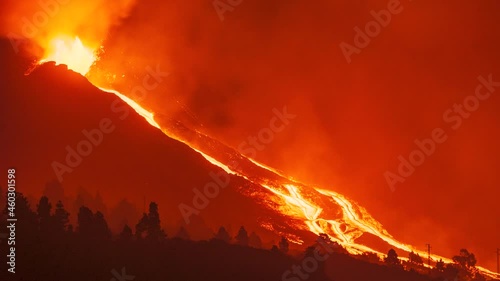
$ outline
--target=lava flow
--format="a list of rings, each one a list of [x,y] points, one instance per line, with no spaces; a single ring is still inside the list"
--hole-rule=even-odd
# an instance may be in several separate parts
[[[83,44],[79,37],[72,38],[70,37],[63,37],[52,40],[48,48],[45,58],[40,61],[41,63],[50,61],[54,61],[57,64],[64,64],[68,66],[68,68],[85,76],[97,59],[96,51],[93,48],[87,47]]]
[[[359,254],[365,252],[374,252],[380,256],[384,254],[368,246],[355,241],[363,235],[373,235],[395,248],[408,252],[413,251],[422,256],[427,256],[426,252],[420,251],[409,245],[399,242],[388,233],[379,222],[372,217],[365,209],[346,197],[333,191],[308,186],[290,178],[277,171],[243,155],[237,151],[204,134],[186,127],[177,121],[169,120],[155,120],[154,114],[148,111],[131,99],[116,91],[99,88],[105,91],[115,94],[146,119],[149,124],[161,130],[164,134],[185,144],[202,155],[207,161],[229,173],[243,178],[250,182],[275,195],[274,198],[268,198],[280,207],[274,210],[291,218],[300,220],[304,224],[293,226],[299,229],[307,230],[317,235],[325,233],[333,240],[345,247],[351,254]],[[58,64],[66,64],[68,68],[85,76],[97,58],[93,49],[84,47],[78,38],[73,42],[62,40],[55,40],[55,47],[39,62],[54,61]],[[484,274],[490,277],[498,278],[497,274],[483,267],[476,267]],[[304,240],[291,234],[287,238],[298,244],[302,244]],[[431,255],[434,261],[441,259],[447,263],[452,263],[452,260],[438,255]],[[340,209],[340,213],[329,211],[336,208]],[[272,226],[266,225],[265,227],[272,230]]]

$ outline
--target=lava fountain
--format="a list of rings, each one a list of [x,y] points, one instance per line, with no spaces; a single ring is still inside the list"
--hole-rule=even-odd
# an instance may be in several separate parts
[[[69,70],[70,69],[85,76],[89,71],[91,67],[96,61],[98,57],[95,49],[85,46],[82,42],[79,37],[72,38],[70,37],[61,37],[52,40],[47,48],[45,56],[40,62],[41,63],[52,61],[58,65],[61,64],[67,65]]]

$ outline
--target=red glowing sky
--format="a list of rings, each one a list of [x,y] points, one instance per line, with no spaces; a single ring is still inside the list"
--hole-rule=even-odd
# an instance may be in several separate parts
[[[374,18],[369,11],[385,9],[389,1],[314,1],[244,1],[220,20],[211,1],[184,1],[132,5],[130,1],[121,1],[129,16],[120,22],[111,20],[95,23],[80,21],[69,29],[81,31],[81,37],[93,43],[104,38],[106,52],[97,66],[120,77],[113,82],[114,86],[126,91],[143,76],[145,66],[159,66],[171,75],[145,98],[143,104],[157,113],[178,118],[234,147],[267,126],[273,115],[273,108],[285,107],[297,117],[255,156],[257,160],[278,168],[300,180],[340,192],[360,202],[400,240],[416,245],[433,244],[436,251],[449,256],[464,247],[477,254],[481,264],[494,268],[495,250],[499,245],[500,213],[498,202],[500,181],[498,177],[500,126],[498,87],[455,131],[442,114],[474,93],[480,75],[500,82],[500,42],[496,35],[500,30],[499,12],[500,4],[496,1],[458,3],[451,1],[438,2],[401,1],[402,9],[380,33],[348,63],[339,47],[342,41],[353,45],[356,27],[362,28]],[[393,193],[383,176],[386,171],[397,172],[399,154],[406,158],[416,147],[413,141],[431,137],[434,128],[442,128],[449,138],[403,183],[398,183]],[[19,17],[32,15],[37,6],[6,1],[7,9],[2,9],[2,32],[6,34],[21,27]],[[102,11],[102,18],[115,19],[116,15]],[[107,12],[101,1],[90,1],[98,7]],[[58,21],[48,26],[53,29],[64,21]],[[76,1],[75,7],[86,1]]]

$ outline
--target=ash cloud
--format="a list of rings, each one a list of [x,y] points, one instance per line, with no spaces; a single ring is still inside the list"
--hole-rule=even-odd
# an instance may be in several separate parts
[[[435,252],[450,256],[464,246],[478,255],[479,263],[494,268],[495,261],[492,253],[499,229],[500,208],[497,203],[499,180],[496,176],[500,151],[497,145],[500,136],[499,97],[493,97],[468,119],[459,131],[449,131],[449,138],[423,166],[392,194],[384,178],[384,172],[396,168],[399,154],[406,156],[415,148],[414,140],[429,137],[433,128],[446,126],[441,117],[445,110],[474,91],[478,76],[492,74],[500,81],[499,54],[500,41],[494,36],[500,29],[498,18],[499,1],[487,1],[456,4],[451,1],[436,3],[401,1],[404,10],[390,21],[360,54],[353,55],[351,64],[347,63],[338,44],[342,42],[353,44],[356,27],[364,28],[373,18],[369,11],[386,9],[388,1],[351,1],[245,0],[231,11],[225,13],[222,22],[210,0],[186,1],[144,1],[137,4],[124,20],[107,31],[124,14],[115,12],[101,26],[89,7],[81,25],[70,24],[71,29],[79,29],[104,41],[105,52],[91,75],[101,83],[112,86],[127,94],[145,75],[145,67],[158,65],[171,75],[155,91],[149,92],[142,103],[155,112],[178,119],[235,147],[268,124],[273,109],[286,105],[298,118],[257,155],[257,159],[303,181],[341,192],[361,203],[397,237],[404,237],[406,242],[422,247],[434,238],[432,226],[439,225],[439,240],[448,240],[445,246],[434,245]],[[19,17],[19,12],[9,13],[5,20],[12,26]],[[21,11],[25,5],[9,0],[6,5],[18,7],[13,11]]]

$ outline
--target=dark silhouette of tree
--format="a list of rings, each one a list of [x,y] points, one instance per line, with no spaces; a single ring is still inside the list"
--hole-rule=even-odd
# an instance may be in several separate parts
[[[33,212],[27,199],[22,193],[16,191],[15,200],[15,209],[9,210],[9,205],[7,204],[4,211],[8,218],[15,218],[19,221],[16,224],[16,238],[20,241],[25,241],[25,243],[32,242],[34,241],[38,230],[38,223],[37,216],[35,212]],[[15,213],[10,213],[12,211]],[[16,216],[11,216],[13,214]]]
[[[127,225],[125,225],[119,236],[120,241],[125,242],[129,242],[131,241],[133,236],[132,229]]]
[[[139,239],[145,238],[150,241],[158,241],[166,239],[166,235],[160,224],[160,218],[158,210],[158,206],[155,202],[151,202],[149,206],[149,214],[144,213],[142,218],[139,221],[136,226],[136,238]]]
[[[94,236],[99,239],[108,239],[111,237],[111,233],[108,226],[103,214],[99,211],[97,211],[94,216],[93,222],[94,226]]]
[[[54,231],[59,232],[64,232],[68,230],[69,222],[69,213],[65,210],[62,202],[58,201],[53,217],[54,221]]]
[[[82,206],[78,214],[78,228],[77,230],[82,237],[89,239],[106,240],[110,238],[111,234],[107,224],[102,213],[98,211],[94,215],[88,207]]]
[[[384,261],[388,266],[394,267],[398,267],[402,264],[401,263],[395,250],[394,249],[390,249],[388,252],[387,256]]]
[[[453,260],[458,271],[459,280],[460,279],[467,279],[467,280],[471,279],[476,276],[478,272],[475,267],[477,262],[476,258],[474,254],[469,252],[467,249],[461,249],[459,255],[453,256],[452,260]]]
[[[306,248],[304,254],[305,257],[314,257],[315,253],[315,251],[317,251],[316,247],[314,246],[310,246]]]
[[[142,217],[136,225],[136,230],[135,235],[137,239],[141,239],[144,238],[145,234],[147,233],[148,225],[148,216],[145,212]]]
[[[51,224],[52,220],[51,213],[52,206],[49,201],[49,200],[46,196],[42,196],[37,206],[37,214],[39,225],[40,231],[44,236],[48,234],[51,229]]]
[[[22,193],[18,192],[16,192],[16,197],[15,212],[16,216],[24,218],[29,220],[29,222],[35,222],[36,220],[36,214],[32,211],[29,203],[27,199]]]
[[[452,260],[458,265],[464,268],[470,269],[471,268],[475,267],[477,261],[474,254],[469,252],[467,249],[460,249],[460,254],[453,257]]]
[[[445,264],[443,260],[441,258],[440,260],[436,262],[436,267],[435,267],[437,271],[442,272],[444,272],[445,268]]]
[[[423,259],[417,254],[412,251],[409,254],[409,262],[415,264],[419,265],[423,265]]]
[[[242,226],[241,226],[238,232],[238,233],[235,238],[237,244],[240,245],[244,246],[248,246],[249,240],[248,234],[244,227]]]
[[[49,201],[48,197],[44,196],[42,196],[39,201],[39,203],[37,206],[37,214],[39,218],[41,218],[48,219],[49,218],[51,214],[51,210],[52,206]]]
[[[339,253],[348,254],[348,251],[338,243],[334,241],[332,241],[330,237],[326,234],[325,233],[321,233],[320,235],[319,233],[317,240],[316,240],[318,248],[321,253],[330,252],[335,252]]]
[[[249,246],[256,248],[262,248],[262,242],[260,237],[254,232],[252,232],[249,237]]]
[[[206,276],[212,276],[214,280],[276,280],[276,277],[282,276],[285,268],[296,268],[297,260],[284,254],[283,250],[286,239],[282,238],[269,250],[246,248],[224,243],[186,242],[175,239],[168,240],[163,243],[157,241],[137,243],[130,241],[134,238],[132,230],[128,225],[124,226],[117,240],[95,240],[85,241],[85,238],[105,238],[110,233],[103,214],[98,211],[94,214],[89,208],[82,206],[78,213],[77,233],[68,233],[55,243],[45,243],[36,237],[31,241],[22,239],[15,257],[19,257],[17,265],[21,268],[26,268],[28,264],[32,270],[15,272],[20,280],[95,280],[97,275],[103,277],[98,279],[119,279],[116,275],[122,273],[124,281],[131,274],[145,276],[145,279],[154,280],[154,276],[168,276],[175,280],[206,280]],[[378,280],[438,281],[449,275],[448,281],[458,276],[458,263],[449,265],[444,272],[432,278],[421,275],[417,272],[407,272],[393,269],[383,266],[374,266],[345,255],[340,255],[330,252],[333,260],[341,270],[337,271],[339,280],[369,280],[373,277]],[[26,199],[19,196],[19,219],[32,217],[33,233],[38,230],[39,217],[50,217],[50,201],[41,197],[36,213],[32,212]],[[321,275],[329,268],[327,260],[316,260],[318,263],[316,273],[310,275],[307,279],[311,281],[328,280],[327,275]],[[320,245],[316,244],[305,249],[305,256],[317,259]],[[134,271],[124,275],[125,269],[117,268],[117,264],[138,264]],[[462,280],[475,281],[484,281],[484,276],[476,274]],[[237,241],[241,241],[248,234],[242,226],[237,236]],[[391,249],[388,254],[387,262],[392,256],[399,265],[396,252]],[[219,231],[229,240],[229,234],[222,226]],[[201,271],[186,270],[186,265],[192,265]],[[58,271],[53,270],[54,264],[61,265]],[[146,223],[144,229],[146,235],[150,226]],[[247,240],[258,236],[253,232]],[[50,255],[53,259],[38,259]],[[18,220],[20,228],[24,221]],[[297,277],[286,280],[300,279]],[[61,203],[59,209],[64,209]],[[149,216],[145,215],[147,223]],[[110,275],[110,268],[114,270]],[[327,254],[321,257],[328,258]],[[329,240],[325,235],[324,240]],[[171,265],[165,268],[165,264]],[[154,207],[152,211],[154,218]],[[182,227],[180,233],[184,232]]]
[[[380,259],[378,255],[376,253],[370,252],[364,252],[364,253],[360,255],[360,259],[371,263],[380,263]]]
[[[279,254],[281,253],[278,247],[279,246],[274,245],[272,246],[270,251],[275,254]]]
[[[215,234],[214,239],[222,241],[226,243],[229,243],[231,240],[231,238],[229,234],[226,229],[222,226],[221,226],[218,231],[216,235]]]
[[[282,237],[278,245],[279,246],[279,250],[284,253],[287,253],[289,250],[289,245],[288,240],[284,237]]]
[[[190,240],[190,237],[187,231],[184,227],[180,227],[179,231],[178,232],[175,237],[185,240]]]
[[[304,252],[304,256],[303,259],[305,262],[306,258],[311,258],[317,261],[318,263],[319,261],[317,270],[323,272],[324,272],[325,268],[326,265],[325,265],[324,261],[330,257],[331,253],[332,252],[326,253],[324,252],[327,252],[324,246],[320,246],[320,243],[317,242],[311,246],[307,247]],[[321,260],[317,258],[321,256]]]
[[[149,206],[149,210],[147,224],[147,233],[146,238],[150,240],[157,241],[162,240],[166,238],[166,235],[160,225],[160,216],[158,210],[158,206],[155,202],[151,202]]]
[[[79,232],[82,236],[86,237],[90,237],[92,235],[93,229],[93,215],[92,211],[88,208],[84,206],[83,206],[79,208],[78,217],[78,221],[77,232]]]
[[[455,280],[459,274],[459,270],[452,264],[447,264],[445,267],[443,276],[444,274],[445,279],[451,280]]]

